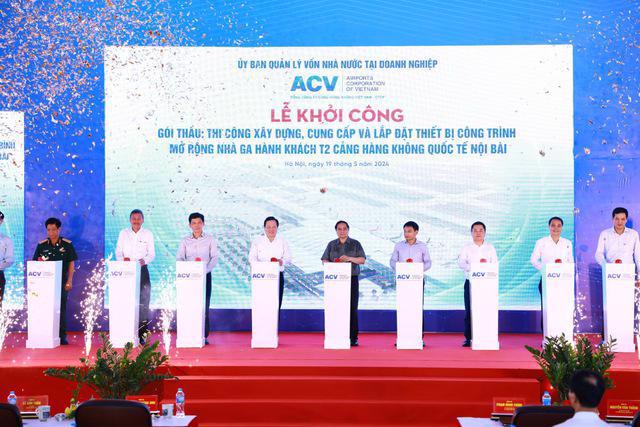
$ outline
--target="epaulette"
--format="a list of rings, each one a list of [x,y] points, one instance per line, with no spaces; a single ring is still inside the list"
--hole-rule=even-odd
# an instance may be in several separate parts
[[[71,243],[71,240],[64,238],[61,239],[61,240],[67,243]]]
[[[47,242],[48,240],[49,239],[45,239],[41,241],[40,240],[39,244],[43,244]]]

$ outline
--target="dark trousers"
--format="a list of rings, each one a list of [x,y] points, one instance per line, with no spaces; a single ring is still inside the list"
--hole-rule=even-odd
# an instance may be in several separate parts
[[[140,288],[139,311],[139,326],[138,335],[141,340],[148,331],[149,321],[149,309],[151,286],[148,265],[141,266]]]
[[[350,339],[352,342],[358,339],[359,328],[358,327],[358,312],[359,290],[359,276],[351,276],[351,286],[350,309]]]
[[[281,272],[279,274],[279,311],[281,308],[283,298],[284,284],[284,274],[285,273]]]
[[[544,312],[543,307],[542,288],[542,278],[539,283],[538,289],[539,289],[541,300],[541,320],[540,327],[541,325],[541,330],[544,334],[543,320]]]
[[[212,278],[211,273],[206,273],[206,289],[205,294],[206,292],[205,301],[205,327],[204,336],[205,340],[208,336],[210,331],[210,324],[209,315],[210,303],[212,288]]]
[[[66,338],[66,307],[68,295],[68,291],[65,289],[68,278],[67,274],[63,274],[62,278],[61,287],[60,313],[59,324],[59,336],[61,340]]]
[[[2,306],[2,302],[5,288],[6,282],[4,271],[0,270],[0,307]]]
[[[465,314],[465,318],[464,320],[465,324],[464,335],[466,340],[472,340],[471,311],[471,306],[470,287],[470,283],[468,279],[464,282],[464,294]]]

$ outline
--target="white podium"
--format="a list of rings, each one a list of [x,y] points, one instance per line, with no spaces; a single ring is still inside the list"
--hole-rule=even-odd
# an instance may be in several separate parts
[[[108,273],[107,274],[109,298],[109,334],[110,340],[114,348],[124,348],[127,342],[131,342],[136,348],[139,344],[139,338],[138,334],[139,320],[140,276],[140,266],[138,262],[132,261],[109,261],[107,264]]]
[[[556,337],[564,334],[566,338],[569,342],[573,342],[574,333],[575,285],[575,265],[572,263],[548,263],[543,266],[542,275],[543,323],[543,337]]]
[[[617,341],[613,350],[616,352],[635,352],[634,337],[634,332],[635,282],[635,264],[621,264],[607,263],[603,268],[603,300],[604,322],[604,339],[606,340],[613,336]]]
[[[278,262],[255,262],[251,264],[251,283],[252,295],[251,299],[252,317],[252,337],[251,344],[252,348],[278,348],[278,326],[279,304],[279,279],[280,267]]]
[[[350,304],[351,272],[351,263],[342,263],[326,262],[324,265],[324,310],[325,334],[324,349],[350,349]]]
[[[499,350],[498,329],[498,298],[499,276],[499,263],[472,263],[469,272],[472,321],[472,350]]]
[[[423,291],[424,293],[423,284],[424,275],[423,268],[423,263],[412,263],[400,262],[396,264],[396,290],[397,322],[397,349],[417,349],[422,350],[423,346]]]
[[[60,339],[59,335],[62,268],[62,261],[27,261],[27,270],[28,337],[26,343],[26,348],[54,348],[60,346]]]
[[[205,313],[206,269],[206,263],[198,261],[176,261],[176,299],[177,333],[176,346],[179,348],[203,348],[205,339],[204,337],[205,317],[209,313]]]

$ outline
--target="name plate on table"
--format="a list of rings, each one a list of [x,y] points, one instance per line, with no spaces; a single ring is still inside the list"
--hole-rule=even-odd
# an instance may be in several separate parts
[[[493,400],[493,416],[506,415],[513,414],[517,408],[525,406],[525,399],[521,398],[510,398],[494,397]]]
[[[130,395],[132,396],[126,396],[125,400],[134,401],[145,404],[149,408],[151,412],[158,412],[159,408],[159,402],[158,395]]]
[[[607,400],[607,417],[621,419],[632,419],[639,410],[640,412],[640,400]]]
[[[35,395],[33,396],[17,396],[17,407],[21,413],[35,413],[38,406],[49,405],[49,395]]]

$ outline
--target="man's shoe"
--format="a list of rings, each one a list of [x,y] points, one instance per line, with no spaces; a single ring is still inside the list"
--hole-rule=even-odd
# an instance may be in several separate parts
[[[351,340],[350,346],[351,345],[352,347],[356,347],[359,346],[357,338],[356,340]]]
[[[462,347],[471,347],[471,341],[469,340],[465,340],[462,345]]]
[[[208,339],[205,339],[204,343],[205,345],[209,345],[209,343]]]
[[[66,337],[64,337],[60,339],[60,345],[68,345],[68,342]]]

